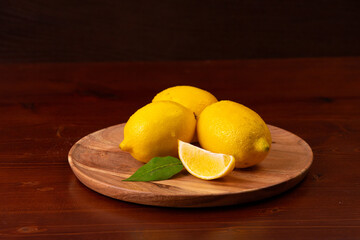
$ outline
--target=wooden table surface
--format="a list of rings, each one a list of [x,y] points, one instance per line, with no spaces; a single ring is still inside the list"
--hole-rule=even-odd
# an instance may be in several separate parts
[[[215,61],[191,62],[113,63],[72,63],[6,64],[0,66],[0,239],[141,239],[343,239],[360,239],[360,58],[312,58],[306,59]],[[229,99],[242,103],[258,112],[266,122],[293,132],[309,143],[314,153],[314,162],[305,180],[293,189],[275,197],[250,204],[213,208],[183,209],[152,207],[123,202],[103,196],[87,188],[78,181],[68,165],[67,156],[69,149],[77,140],[94,131],[126,121],[133,112],[150,101],[156,93],[168,87],[182,84],[193,85],[210,91],[219,99]]]

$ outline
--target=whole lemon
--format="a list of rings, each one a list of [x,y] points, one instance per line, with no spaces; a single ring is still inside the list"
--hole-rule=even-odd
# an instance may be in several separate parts
[[[146,163],[154,157],[161,156],[177,156],[178,139],[185,142],[190,142],[195,134],[196,120],[194,114],[188,109],[177,103],[168,101],[151,103],[137,110],[129,119],[124,128],[124,139],[120,145],[121,149],[128,152],[136,159],[142,162]]]
[[[218,101],[215,96],[208,92],[199,88],[191,86],[175,86],[166,89],[157,94],[153,99],[152,102],[164,101],[171,101],[176,102],[188,108],[195,113],[196,117],[198,117],[204,108]]]
[[[219,101],[204,109],[200,115],[197,122],[197,134],[200,145],[205,149],[214,152],[232,155],[235,157],[237,168],[244,168],[252,166],[264,160],[268,153],[272,142],[270,132],[266,124],[258,114],[252,110],[238,103],[230,101]]]

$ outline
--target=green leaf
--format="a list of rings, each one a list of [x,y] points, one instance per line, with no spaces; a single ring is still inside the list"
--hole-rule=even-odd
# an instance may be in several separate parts
[[[165,180],[170,178],[182,170],[183,166],[181,161],[174,157],[168,156],[166,157],[154,157],[147,163],[138,169],[133,175],[128,178],[122,181],[150,181]]]

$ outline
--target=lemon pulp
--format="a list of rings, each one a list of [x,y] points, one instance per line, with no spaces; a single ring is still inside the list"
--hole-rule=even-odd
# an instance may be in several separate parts
[[[215,179],[223,177],[227,175],[234,169],[235,165],[235,158],[230,155],[215,153],[205,150],[185,142],[179,140],[178,146],[179,157],[187,171],[194,176],[202,179],[209,180]]]

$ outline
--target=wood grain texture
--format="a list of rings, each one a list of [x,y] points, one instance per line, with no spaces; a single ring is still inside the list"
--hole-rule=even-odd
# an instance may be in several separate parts
[[[359,176],[360,162],[360,58],[314,58],[310,59],[288,59],[188,62],[129,63],[23,64],[0,64],[0,239],[62,240],[69,239],[81,240],[98,239],[248,239],[262,240],[268,239],[301,240],[305,239],[352,240],[360,235],[360,180]],[[224,207],[183,209],[154,207],[118,201],[94,192],[78,181],[68,164],[67,157],[70,148],[81,138],[95,131],[127,121],[129,116],[152,99],[157,92],[168,87],[185,83],[211,91],[219,99],[229,99],[248,106],[258,112],[267,123],[288,130],[308,142],[314,152],[314,161],[304,181],[289,191],[262,201]]]
[[[0,5],[0,62],[60,62],[103,61],[192,60],[258,58],[319,57],[340,56],[355,56],[360,54],[360,17],[359,13],[360,5],[359,1],[308,1],[296,0],[290,1],[274,0],[270,2],[258,0],[212,0],[206,1],[174,0],[170,1],[160,0],[155,2],[143,0],[87,0],[70,2],[62,0],[38,0],[34,1],[22,0],[1,0]]]
[[[272,136],[273,144],[270,152],[266,159],[255,167],[241,170],[236,168],[231,174],[217,180],[207,181],[196,178],[184,170],[170,180],[147,182],[121,182],[130,176],[143,165],[129,154],[119,149],[119,144],[123,139],[123,131],[125,124],[119,124],[90,134],[78,141],[69,152],[68,160],[73,171],[80,181],[90,188],[107,196],[125,201],[155,206],[178,207],[201,207],[220,206],[244,203],[259,200],[276,195],[285,191],[299,183],[305,176],[312,163],[313,153],[307,143],[297,136],[277,127],[269,126]]]

